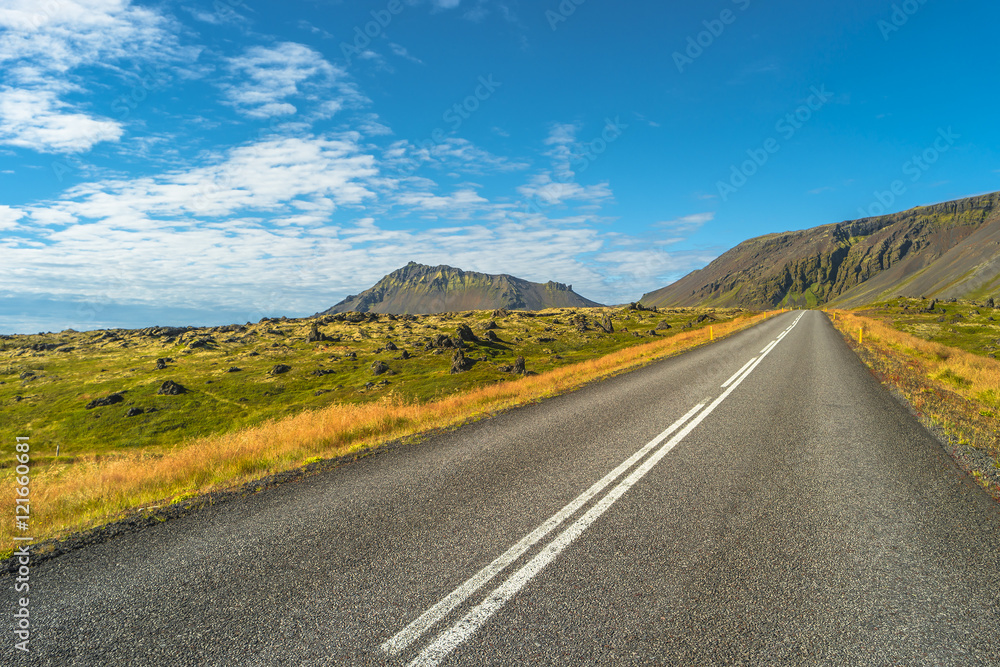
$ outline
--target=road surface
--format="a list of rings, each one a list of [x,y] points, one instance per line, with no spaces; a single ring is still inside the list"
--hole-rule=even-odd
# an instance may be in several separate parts
[[[743,333],[657,364],[409,446],[392,448],[348,465],[37,564],[31,571],[31,655],[14,651],[12,634],[0,647],[0,663],[59,665],[662,665],[667,664],[1000,665],[1000,508],[956,468],[929,434],[875,381],[820,312],[785,313]],[[14,598],[12,578],[0,576],[0,584]]]

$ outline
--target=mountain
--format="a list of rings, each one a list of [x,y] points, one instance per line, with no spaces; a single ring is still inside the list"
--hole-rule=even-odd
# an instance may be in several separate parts
[[[469,310],[510,309],[523,309],[534,310],[557,307],[593,307],[602,305],[574,293],[571,286],[553,282],[535,283],[504,274],[494,275],[467,271],[443,265],[433,267],[411,262],[405,266],[385,276],[371,288],[357,295],[350,296],[319,315],[353,311],[400,314],[437,313]]]
[[[683,306],[706,305],[721,307],[768,308],[777,306],[808,307],[827,304],[849,308],[896,296],[981,299],[1000,296],[1000,192],[911,209],[900,213],[831,224],[799,231],[765,235],[741,243],[701,269],[668,286],[642,296],[641,303],[648,306]]]

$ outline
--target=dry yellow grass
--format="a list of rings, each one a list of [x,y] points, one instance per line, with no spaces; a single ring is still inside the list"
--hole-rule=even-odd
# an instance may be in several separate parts
[[[965,397],[989,405],[1000,399],[1000,360],[992,359],[919,338],[892,328],[884,322],[845,311],[829,311],[836,326],[857,341],[859,332],[863,330],[862,345],[881,346],[918,358],[928,377],[948,385],[948,389]]]
[[[106,523],[128,512],[230,487],[280,471],[297,468],[309,460],[340,457],[391,441],[454,426],[487,414],[569,391],[591,381],[608,377],[709,342],[708,329],[685,332],[534,376],[529,376],[422,403],[408,403],[390,395],[377,402],[357,405],[337,404],[225,435],[198,439],[163,453],[137,452],[120,455],[83,457],[67,464],[53,464],[40,469],[31,478],[31,534],[37,539],[57,537]],[[775,313],[763,313],[712,326],[715,340],[757,324]],[[0,545],[9,554],[13,524],[6,520],[0,526]],[[0,501],[3,516],[14,516],[14,495],[5,493]],[[13,481],[8,474],[2,485],[9,489]]]
[[[993,497],[1000,501],[1000,421],[996,418],[1000,409],[1000,361],[923,339],[895,329],[884,322],[845,311],[830,311],[833,322],[849,339],[863,361],[884,384],[894,388],[906,398],[923,424],[943,436],[943,444],[956,463]]]

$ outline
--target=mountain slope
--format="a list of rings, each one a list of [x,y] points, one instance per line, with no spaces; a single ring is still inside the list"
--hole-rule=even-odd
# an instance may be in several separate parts
[[[641,302],[650,306],[707,306],[761,308],[781,305],[807,307],[823,304],[852,307],[899,295],[916,297],[967,298],[1000,297],[1000,192],[911,209],[897,214],[855,220],[787,233],[765,235],[741,243],[701,269],[668,286],[644,295]]]
[[[372,287],[358,295],[349,296],[321,314],[331,314],[351,311],[400,314],[436,313],[456,311],[506,308],[535,310],[556,307],[591,307],[601,305],[572,292],[572,286],[553,282],[535,283],[504,274],[498,275],[470,272],[444,265],[433,267],[411,262],[405,266],[387,275]]]

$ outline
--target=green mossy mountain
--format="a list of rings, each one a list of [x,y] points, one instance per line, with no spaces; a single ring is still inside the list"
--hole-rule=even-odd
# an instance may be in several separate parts
[[[433,267],[411,262],[405,266],[385,276],[372,287],[357,295],[349,296],[320,315],[348,312],[370,312],[384,314],[422,314],[477,310],[505,309],[510,310],[540,310],[550,308],[583,307],[597,307],[602,305],[574,293],[572,286],[554,282],[534,283],[505,274],[496,275],[467,271],[443,265]]]
[[[766,235],[743,242],[701,269],[666,287],[642,296],[643,305],[664,307],[695,306],[735,307],[762,309],[777,307],[812,307],[825,305],[852,308],[898,296],[973,299],[1000,298],[1000,193],[992,193],[908,210],[895,214],[859,219],[797,231]]]

